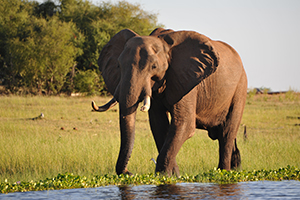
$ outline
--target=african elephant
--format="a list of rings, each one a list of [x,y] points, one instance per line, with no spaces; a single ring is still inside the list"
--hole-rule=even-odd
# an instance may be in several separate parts
[[[131,174],[126,168],[133,149],[135,133],[135,117],[139,102],[145,101],[140,111],[148,111],[150,126],[159,154],[157,158],[156,171],[170,175],[174,174],[179,175],[179,170],[176,160],[176,156],[184,142],[189,138],[193,136],[196,128],[207,130],[210,138],[219,142],[219,168],[229,170],[240,165],[240,154],[236,144],[236,137],[243,112],[247,93],[247,78],[240,58],[237,52],[226,43],[219,41],[214,41],[204,35],[191,31],[176,31],[157,28],[148,36],[141,36],[128,29],[123,30],[116,34],[103,48],[98,59],[98,64],[108,90],[113,96],[112,100],[103,106],[99,107],[92,101],[92,106],[97,111],[106,111],[119,102],[119,114],[121,137],[121,144],[116,169],[117,174]]]

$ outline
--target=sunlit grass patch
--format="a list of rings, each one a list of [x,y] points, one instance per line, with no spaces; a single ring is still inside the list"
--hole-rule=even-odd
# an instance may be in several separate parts
[[[16,96],[1,96],[0,101],[0,150],[1,155],[0,164],[0,182],[6,181],[11,184],[17,181],[43,180],[48,177],[54,177],[58,174],[72,173],[81,176],[92,177],[96,175],[115,174],[115,167],[119,151],[120,139],[118,105],[108,112],[100,113],[91,111],[91,101],[95,100],[99,105],[107,102],[111,98],[101,97],[46,97],[30,96],[26,97]],[[300,123],[300,105],[299,94],[295,93],[293,98],[286,98],[284,94],[280,94],[282,101],[276,96],[265,95],[268,100],[264,102],[264,95],[257,95],[248,99],[242,121],[243,126],[240,127],[237,138],[237,145],[241,152],[242,164],[242,170],[277,169],[287,165],[300,167],[300,126],[296,125]],[[192,176],[209,171],[218,166],[218,142],[210,139],[205,131],[197,129],[195,135],[184,143],[177,156],[177,161],[181,174],[188,174]],[[156,159],[158,154],[150,128],[147,113],[138,112],[137,117],[135,142],[133,152],[129,162],[128,168],[132,173],[143,174],[154,173],[155,165],[150,159]],[[44,118],[36,120],[31,119],[38,116],[42,113],[44,114]],[[244,129],[245,125],[247,129],[247,140],[244,140]]]

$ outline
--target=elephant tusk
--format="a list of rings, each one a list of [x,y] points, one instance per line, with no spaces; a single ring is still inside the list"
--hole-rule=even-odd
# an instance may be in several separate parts
[[[150,103],[151,105],[150,100],[150,96],[146,95],[144,99],[144,104],[141,108],[140,110],[143,112],[147,112],[150,108]]]
[[[112,98],[109,102],[102,106],[98,107],[95,103],[96,102],[92,101],[92,106],[95,111],[102,112],[106,111],[113,107],[118,103],[115,98]]]

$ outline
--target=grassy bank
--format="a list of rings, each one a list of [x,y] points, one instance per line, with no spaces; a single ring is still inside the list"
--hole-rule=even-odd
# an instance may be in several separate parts
[[[215,169],[210,170],[207,172],[203,172],[193,176],[187,175],[183,175],[179,177],[168,177],[155,174],[151,174],[130,176],[119,175],[121,176],[113,175],[108,175],[88,177],[75,175],[67,173],[65,174],[60,174],[52,178],[48,178],[44,180],[27,182],[23,181],[19,181],[15,183],[10,183],[6,182],[0,183],[0,193],[19,192],[31,191],[48,190],[70,189],[75,188],[84,188],[97,187],[111,185],[116,185],[120,186],[129,185],[144,185],[148,184],[155,185],[159,185],[172,184],[186,182],[194,182],[215,183],[224,184],[241,182],[246,181],[256,181],[269,180],[273,181],[284,180],[300,180],[300,170],[295,167],[288,166],[285,168],[281,168],[274,170],[264,170],[242,171],[230,171]]]
[[[59,174],[72,173],[84,177],[92,177],[96,175],[115,174],[115,166],[118,154],[120,142],[118,120],[118,108],[104,113],[91,112],[90,101],[94,100],[99,104],[105,103],[110,98],[96,97],[39,97],[1,96],[0,101],[0,151],[1,155],[0,166],[0,182],[13,183],[19,181],[44,180],[50,177],[55,177]],[[300,96],[296,93],[289,93],[271,96],[267,95],[249,95],[247,101],[242,122],[247,128],[248,139],[244,141],[244,126],[240,127],[237,140],[238,146],[241,152],[242,160],[242,169],[246,171],[265,169],[278,169],[287,165],[300,167],[300,120],[296,117],[300,117]],[[192,176],[207,172],[218,165],[218,143],[209,139],[205,131],[197,130],[195,135],[184,144],[177,157],[177,161],[180,168],[181,174],[188,174]],[[132,173],[147,174],[154,172],[155,166],[150,159],[158,156],[147,118],[147,114],[139,112],[137,116],[135,144],[128,168]],[[31,119],[40,115],[42,112],[45,118],[33,120]]]

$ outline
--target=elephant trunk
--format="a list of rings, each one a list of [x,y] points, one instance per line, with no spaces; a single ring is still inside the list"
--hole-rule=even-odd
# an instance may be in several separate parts
[[[141,95],[145,95],[144,100],[144,106],[140,109],[143,111],[148,111],[150,107],[151,88],[149,84],[144,86],[135,81],[129,81],[130,83],[133,82],[136,84],[125,84],[129,82],[126,82],[121,84],[121,82],[117,88],[117,91],[114,96],[118,100],[119,104],[120,125],[121,139],[121,143],[119,155],[116,167],[117,174],[131,174],[127,169],[127,165],[133,149],[135,136],[135,128],[136,114],[137,110],[140,100]]]
[[[127,169],[127,165],[132,152],[135,136],[135,120],[136,112],[131,113],[127,115],[123,115],[120,111],[120,121],[121,141],[120,150],[116,167],[116,172],[118,175],[121,174],[127,174],[132,175]],[[121,106],[120,105],[120,109],[121,111]]]
[[[127,169],[127,165],[133,149],[135,137],[135,129],[136,113],[138,105],[138,101],[135,101],[135,98],[132,98],[132,96],[122,95],[120,93],[119,112],[120,127],[121,141],[120,150],[118,159],[116,167],[116,171],[118,175],[121,174],[127,174],[132,175]],[[132,103],[135,102],[137,103]]]
[[[120,126],[121,142],[119,155],[116,167],[116,171],[118,175],[121,174],[128,174],[132,175],[127,169],[127,165],[133,149],[135,137],[135,127],[136,113],[139,102],[139,95],[141,88],[135,88],[129,87],[125,84],[120,84],[118,88],[118,93],[113,96],[118,99],[119,103],[119,114]]]

